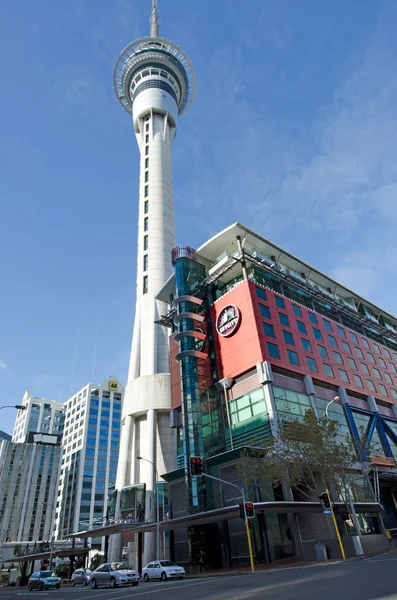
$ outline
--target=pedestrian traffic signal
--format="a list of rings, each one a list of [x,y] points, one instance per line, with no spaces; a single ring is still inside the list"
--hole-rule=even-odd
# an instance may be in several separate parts
[[[319,497],[319,498],[323,505],[326,510],[332,509],[331,508],[331,501],[328,493],[327,492],[323,492]]]
[[[190,457],[189,468],[190,473],[191,477],[195,477],[204,475],[203,474],[203,470],[202,459],[199,457]]]
[[[245,509],[246,517],[249,519],[251,519],[255,517],[255,513],[254,504],[251,502],[246,502],[245,505]]]

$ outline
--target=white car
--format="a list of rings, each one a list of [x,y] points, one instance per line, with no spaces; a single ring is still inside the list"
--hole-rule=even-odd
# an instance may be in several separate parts
[[[160,560],[151,562],[142,569],[142,576],[145,582],[147,582],[151,579],[160,579],[164,581],[168,579],[183,579],[185,576],[185,571],[183,567],[176,565],[171,561],[167,560]]]
[[[122,562],[114,562],[110,563],[106,563],[100,566],[94,571],[91,574],[90,580],[91,586],[94,589],[101,585],[109,586],[113,589],[119,585],[133,584],[132,585],[137,587],[140,577],[138,572],[129,568],[127,564]]]

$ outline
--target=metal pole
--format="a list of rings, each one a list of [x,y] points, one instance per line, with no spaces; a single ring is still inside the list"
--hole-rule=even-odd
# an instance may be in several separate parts
[[[253,572],[255,572],[255,568],[254,563],[252,547],[251,538],[248,519],[246,514],[245,497],[244,488],[239,488],[237,485],[219,478],[210,475],[205,473],[202,474],[202,475],[213,480],[218,481],[224,484],[229,485],[236,488],[240,491],[242,497],[244,509],[244,516],[248,547],[250,560],[251,570]]]
[[[342,543],[341,538],[337,524],[334,512],[332,500],[330,503],[331,507],[331,511],[333,523],[337,537],[341,552],[343,560],[347,560],[346,559],[344,548]],[[326,493],[327,493],[329,498],[331,497],[330,496],[328,488],[325,489]]]

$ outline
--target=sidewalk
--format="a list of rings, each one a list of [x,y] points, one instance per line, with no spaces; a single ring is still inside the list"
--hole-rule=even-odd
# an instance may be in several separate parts
[[[287,569],[305,566],[316,565],[335,562],[339,562],[339,560],[317,561],[310,562],[292,556],[291,558],[281,559],[269,564],[255,564],[255,572],[260,571],[269,571]],[[186,578],[194,578],[217,577],[234,576],[239,575],[250,574],[251,570],[250,566],[228,568],[206,571],[200,573],[197,565],[197,571],[191,571],[186,573]]]

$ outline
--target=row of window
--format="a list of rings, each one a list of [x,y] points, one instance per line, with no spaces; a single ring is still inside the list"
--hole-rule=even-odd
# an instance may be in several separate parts
[[[270,357],[280,359],[279,349],[277,345],[267,341],[267,348]],[[294,350],[287,349],[288,356],[290,364],[296,366],[300,366],[299,356]],[[316,361],[314,358],[306,356],[306,360],[309,370],[315,373],[319,373]],[[324,373],[329,377],[335,378],[334,369],[330,364],[323,362]],[[347,373],[344,369],[338,368],[340,379],[346,383],[350,383],[349,377]],[[361,376],[357,374],[353,374],[353,379],[356,386],[362,388],[364,387]],[[386,397],[388,396],[387,389],[383,384],[379,383],[377,384],[382,395]],[[371,392],[376,392],[376,388],[373,381],[369,379],[365,379]],[[391,387],[390,390],[393,398],[397,399],[397,391]],[[302,339],[302,342],[307,342],[309,345],[309,351],[311,352],[310,342]],[[370,375],[369,370],[368,373],[364,370],[366,374]],[[319,347],[326,351],[326,349],[320,346]],[[378,370],[379,376],[380,379],[380,374]]]
[[[324,326],[329,332],[334,332],[333,325],[342,339],[347,337],[344,328],[335,323],[331,324],[329,320],[322,318]],[[352,330],[347,330],[350,338],[352,342],[359,344],[360,340],[367,350],[372,350],[369,341],[363,337],[358,338],[358,337]],[[263,288],[256,287],[257,295],[261,300],[267,301],[266,292]],[[285,310],[285,303],[282,297],[275,295],[275,302],[277,307]],[[394,352],[393,355],[387,348],[382,347],[384,355],[390,360],[397,360],[397,356]],[[303,316],[301,307],[291,303],[295,316],[303,318]],[[319,324],[317,314],[308,311],[309,320],[314,324]],[[372,343],[375,353],[379,355],[381,354],[381,347],[376,343],[373,340]],[[288,319],[288,315],[284,315],[287,319]]]
[[[149,187],[148,183],[149,179],[149,174],[148,170],[149,166],[149,118],[148,114],[145,118],[145,180],[144,195],[145,199],[144,204],[144,230],[145,234],[143,240],[144,251],[148,251],[148,235],[147,235],[149,224],[148,209],[149,211],[149,203],[147,199],[149,196]],[[148,276],[144,274],[142,285],[142,293],[144,294],[148,293]],[[148,256],[146,253],[143,258],[143,270],[145,273],[148,269]]]

